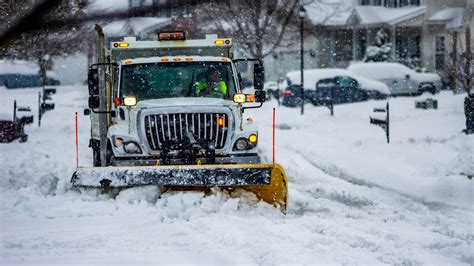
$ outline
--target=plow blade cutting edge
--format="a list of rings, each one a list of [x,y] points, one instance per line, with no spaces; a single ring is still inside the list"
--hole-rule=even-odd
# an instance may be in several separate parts
[[[175,189],[183,191],[187,190],[192,191],[196,190],[200,191],[208,189],[212,187],[219,187],[228,190],[242,189],[253,193],[260,199],[266,202],[275,205],[286,211],[288,195],[288,186],[286,174],[280,165],[276,164],[233,164],[231,165],[190,165],[168,166],[148,166],[104,167],[78,168],[73,175],[71,181],[73,187],[100,188],[104,189],[133,187],[145,185],[159,185],[167,187],[171,190]]]

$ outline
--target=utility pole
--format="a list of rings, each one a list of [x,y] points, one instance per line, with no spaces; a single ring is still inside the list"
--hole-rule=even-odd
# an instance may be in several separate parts
[[[302,1],[300,1],[299,11],[300,23],[301,23],[300,28],[300,54],[301,82],[301,115],[305,114],[304,113],[305,96],[304,81],[304,29],[304,19],[306,15],[306,10],[304,9]]]
[[[107,104],[105,92],[105,75],[103,67],[99,67],[99,112],[99,122],[100,154],[101,166],[106,166],[107,138],[107,115],[105,112],[107,109]],[[98,63],[105,63],[105,37],[102,28],[98,25],[96,25],[96,30],[98,38]]]

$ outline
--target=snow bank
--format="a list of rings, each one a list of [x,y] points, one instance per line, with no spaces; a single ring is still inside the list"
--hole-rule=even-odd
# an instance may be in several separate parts
[[[245,111],[245,118],[251,116],[259,128],[259,149],[264,161],[271,159],[271,111],[277,108],[276,160],[283,165],[289,179],[289,207],[286,215],[266,203],[258,202],[253,194],[241,191],[230,193],[213,189],[208,196],[201,192],[163,192],[159,187],[147,186],[123,191],[115,197],[91,191],[78,192],[70,189],[70,179],[75,168],[74,114],[87,106],[87,87],[61,87],[53,97],[57,108],[45,114],[42,126],[28,125],[26,131],[30,137],[27,143],[0,144],[0,265],[16,264],[99,265],[213,264],[217,265],[246,264],[473,264],[473,185],[466,175],[474,172],[474,137],[459,133],[464,126],[463,96],[444,92],[435,96],[439,103],[439,110],[419,110],[414,108],[414,101],[425,97],[411,98],[399,97],[391,99],[392,143],[386,145],[382,129],[369,124],[368,117],[379,103],[374,101],[336,106],[333,118],[326,108],[307,105],[304,117],[295,109],[278,107],[274,101],[265,103],[262,109]],[[21,99],[23,105],[35,105],[38,90],[8,90],[0,87],[0,111],[5,111],[14,99]],[[79,113],[79,165],[88,166],[92,164],[91,152],[87,146],[90,135],[89,118]]]
[[[390,94],[388,87],[384,83],[367,78],[345,69],[329,69],[312,69],[304,71],[304,82],[306,89],[315,89],[316,84],[319,80],[329,78],[333,78],[337,76],[348,76],[353,78],[358,81],[362,89],[367,90],[373,90],[378,91],[385,94]],[[300,75],[301,71],[292,71],[287,74],[287,80],[292,84],[299,85],[301,80]]]

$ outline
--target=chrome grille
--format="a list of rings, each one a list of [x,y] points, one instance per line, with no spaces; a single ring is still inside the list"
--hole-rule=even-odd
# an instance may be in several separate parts
[[[160,114],[146,115],[144,118],[144,126],[146,138],[151,149],[154,150],[161,150],[164,142],[175,142],[177,143],[187,137],[187,132],[191,131],[196,141],[206,141],[215,145],[216,149],[220,149],[224,147],[228,132],[228,115],[225,113],[175,113],[171,114]],[[219,120],[222,120],[222,125],[219,125]]]

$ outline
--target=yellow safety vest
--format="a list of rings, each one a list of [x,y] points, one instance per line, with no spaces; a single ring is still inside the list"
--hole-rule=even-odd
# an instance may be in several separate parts
[[[225,82],[223,81],[219,81],[215,87],[210,90],[209,94],[217,97],[223,97],[227,95],[227,87]],[[202,81],[197,82],[196,87],[196,96],[199,97],[201,96],[201,91],[204,90],[208,90],[208,83],[204,80],[200,80]]]

